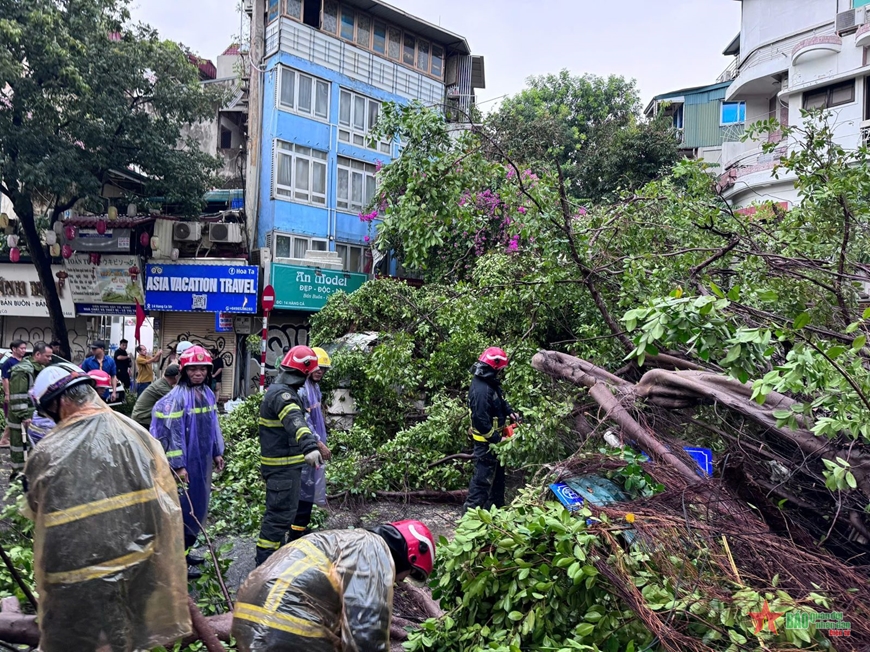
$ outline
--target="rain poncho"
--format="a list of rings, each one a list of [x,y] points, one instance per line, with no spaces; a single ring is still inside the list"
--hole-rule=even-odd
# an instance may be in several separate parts
[[[192,547],[201,528],[205,525],[210,497],[213,459],[224,454],[224,443],[218,420],[215,397],[211,389],[204,385],[193,387],[181,382],[171,392],[155,404],[150,433],[159,440],[173,469],[187,469],[189,483],[181,494],[181,502],[184,518],[185,546]]]
[[[307,413],[306,419],[310,429],[320,442],[326,445],[327,441],[327,435],[322,405],[322,394],[319,384],[308,378],[298,394]],[[302,470],[300,501],[316,504],[321,507],[327,507],[325,468],[314,468],[307,465]]]
[[[27,436],[32,446],[34,446],[53,430],[57,425],[51,418],[39,415],[38,411],[34,411],[32,417],[31,422],[27,430]]]
[[[389,549],[382,536],[363,530],[345,530],[315,533],[284,546],[250,574],[238,592],[232,632],[240,652],[277,652],[287,650],[304,650],[308,652],[387,652],[389,648],[389,630],[392,613],[395,566]]]
[[[27,515],[34,520],[34,564],[39,601],[40,649],[45,652],[96,651],[103,633],[113,652],[130,652],[169,644],[190,632],[181,530],[181,513],[174,482],[160,446],[139,425],[105,407],[95,395],[83,411],[54,428],[31,453],[25,472],[28,483]]]

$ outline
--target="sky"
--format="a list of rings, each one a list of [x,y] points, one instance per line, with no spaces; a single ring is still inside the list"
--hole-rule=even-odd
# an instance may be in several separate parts
[[[486,88],[478,91],[478,99],[485,111],[496,105],[501,96],[521,91],[528,76],[568,70],[575,74],[618,75],[636,79],[644,105],[656,94],[714,82],[731,60],[720,53],[740,30],[740,3],[733,0],[621,0],[539,0],[532,2],[514,0],[391,0],[392,5],[467,38],[473,52],[485,56]],[[134,0],[133,17],[155,26],[163,37],[181,41],[199,54],[214,61],[240,31],[240,20],[237,0]]]

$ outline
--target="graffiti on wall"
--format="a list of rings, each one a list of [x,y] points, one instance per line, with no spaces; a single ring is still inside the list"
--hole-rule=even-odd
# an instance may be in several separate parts
[[[266,355],[267,370],[273,370],[277,361],[284,357],[283,351],[285,347],[290,347],[309,344],[309,323],[282,322],[280,318],[269,321]],[[248,351],[247,358],[247,369],[248,389],[249,393],[256,391],[259,386],[261,355],[259,349],[255,351]]]
[[[19,327],[14,329],[9,340],[10,342],[19,339],[23,340],[28,344],[28,349],[32,349],[34,343],[42,341],[49,343],[53,340],[53,330],[49,327],[34,327],[30,328],[24,327]],[[81,364],[89,353],[89,342],[86,332],[79,333],[78,331],[71,329],[68,332],[72,361],[77,364]]]
[[[228,347],[227,335],[232,338],[233,334],[216,334],[208,336],[204,336],[188,331],[189,332],[180,333],[166,343],[165,349],[177,346],[178,342],[189,341],[205,348],[212,354],[213,349],[217,349],[219,358],[223,361],[225,370],[231,369],[234,363],[234,356],[232,351]],[[161,371],[167,366],[169,358],[165,355],[159,363]],[[223,382],[223,388],[226,389],[227,382]],[[225,371],[224,375],[228,376],[229,372]]]

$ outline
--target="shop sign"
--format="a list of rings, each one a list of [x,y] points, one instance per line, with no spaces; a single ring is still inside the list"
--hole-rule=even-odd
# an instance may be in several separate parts
[[[215,313],[215,332],[220,333],[226,333],[233,332],[233,315],[230,313]]]
[[[135,304],[144,302],[141,275],[130,275],[130,269],[139,267],[138,257],[131,255],[108,255],[102,254],[99,265],[92,264],[88,255],[75,255],[65,261],[64,265],[68,275],[67,279],[78,314],[111,315],[124,315],[135,314]]]
[[[354,273],[310,267],[272,264],[271,281],[276,293],[275,309],[318,311],[324,307],[330,295],[339,291],[350,293],[360,288],[369,278],[367,274]]]
[[[1,264],[0,269],[0,315],[19,316],[48,317],[49,313],[46,303],[43,285],[39,279],[37,270],[32,265],[24,264]],[[75,308],[70,291],[66,285],[59,292],[62,311],[65,318],[73,318],[75,314]],[[63,268],[55,265],[52,269],[52,276]]]
[[[131,230],[120,228],[109,229],[105,233],[101,234],[95,229],[79,228],[74,239],[68,241],[64,236],[63,243],[71,245],[75,251],[101,252],[131,252]]]
[[[175,264],[146,264],[145,305],[147,310],[187,312],[242,313],[257,313],[259,267],[247,265],[221,265]]]

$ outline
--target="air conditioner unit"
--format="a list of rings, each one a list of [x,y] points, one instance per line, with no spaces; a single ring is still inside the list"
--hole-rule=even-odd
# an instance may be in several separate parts
[[[208,238],[211,242],[230,243],[242,243],[242,232],[241,225],[237,223],[215,223],[208,226]]]
[[[198,242],[201,238],[201,233],[202,225],[198,222],[177,222],[173,227],[173,240],[179,242]]]
[[[856,9],[851,9],[849,10],[838,13],[836,17],[836,32],[839,34],[853,30],[857,27],[856,16]]]

